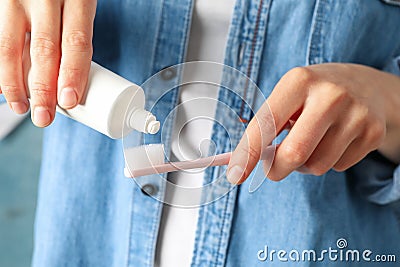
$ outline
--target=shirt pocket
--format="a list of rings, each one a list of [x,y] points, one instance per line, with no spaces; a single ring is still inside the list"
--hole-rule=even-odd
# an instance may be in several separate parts
[[[309,39],[308,56],[308,64],[317,64],[327,62],[357,63],[374,67],[381,70],[389,60],[400,54],[400,33],[398,25],[400,24],[400,0],[374,0],[368,1],[350,0],[346,1],[324,0],[316,3],[311,29],[311,35]],[[389,3],[399,3],[395,6]]]

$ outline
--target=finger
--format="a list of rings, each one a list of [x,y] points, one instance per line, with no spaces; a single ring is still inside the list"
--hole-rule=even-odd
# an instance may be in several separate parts
[[[243,182],[249,175],[254,168],[260,157],[261,151],[261,144],[259,144],[261,139],[261,132],[258,124],[254,122],[254,118],[250,123],[247,129],[241,139],[238,145],[233,152],[228,166],[227,173],[227,178],[230,183],[235,184],[239,184]]]
[[[369,153],[371,152],[371,148],[370,150],[369,147],[365,145],[362,139],[358,138],[351,143],[343,154],[333,167],[336,171],[344,171],[346,170],[360,161]]]
[[[380,145],[385,136],[386,131],[385,124],[382,124],[381,121],[375,121],[374,125],[370,123],[365,123],[367,126],[362,130],[362,134],[359,134],[357,138],[351,143],[345,152],[335,165],[334,169],[338,171],[343,171],[349,168],[357,163],[365,157],[370,152],[377,149]]]
[[[21,114],[25,113],[29,110],[29,105],[23,80],[22,63],[22,56],[24,44],[26,27],[26,21],[23,8],[17,3],[9,4],[13,2],[8,1],[6,5],[4,2],[0,8],[0,16],[1,20],[0,25],[0,85],[1,90],[0,93],[3,93],[10,106],[16,113]]]
[[[285,127],[290,119],[297,114],[304,104],[307,93],[306,87],[310,80],[311,74],[306,70],[302,68],[298,68],[293,70],[283,77],[274,89],[270,96],[257,113],[248,126],[241,140],[232,155],[227,172],[227,178],[231,183],[236,184],[242,183],[250,174],[258,162],[262,153],[263,149],[267,147],[281,130]]]
[[[313,174],[319,176],[324,174],[330,170],[337,163],[341,157],[358,134],[356,130],[351,127],[341,126],[343,125],[338,125],[330,128],[325,135],[312,154],[304,165],[304,169],[308,173]]]
[[[25,84],[25,88],[28,88],[29,78],[29,74],[31,67],[30,47],[31,39],[31,34],[27,32],[26,34],[25,32],[25,42],[23,50],[22,60],[23,72],[23,80]],[[30,93],[28,89],[26,91],[28,98],[30,98]]]
[[[274,161],[268,174],[268,178],[275,181],[281,180],[289,174],[304,164],[309,158],[320,142],[331,125],[332,121],[330,116],[334,115],[327,112],[321,111],[320,101],[317,96],[313,96],[314,99],[309,98],[300,116],[290,131],[277,150]]]
[[[62,53],[58,85],[59,90],[58,97],[58,102],[61,107],[66,108],[73,108],[80,102],[86,88],[92,55],[92,41],[94,17],[96,9],[96,1],[67,0],[64,5],[63,20],[62,49]]]
[[[32,4],[31,23],[32,24],[30,53],[31,57],[31,78],[29,85],[31,97],[32,113],[32,119],[35,125],[42,127],[48,126],[54,118],[56,104],[57,80],[59,67],[60,53],[60,27],[61,6],[59,1],[38,1]]]

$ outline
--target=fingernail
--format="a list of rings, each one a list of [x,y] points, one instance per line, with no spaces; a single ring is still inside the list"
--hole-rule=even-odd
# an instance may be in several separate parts
[[[24,114],[28,111],[29,107],[28,109],[28,104],[24,102],[11,102],[10,105],[13,111],[18,114]]]
[[[78,100],[77,94],[75,90],[71,88],[65,88],[61,90],[61,92],[59,102],[59,103],[61,106],[66,108],[73,107],[77,104]]]
[[[40,127],[44,127],[50,124],[51,117],[49,112],[47,108],[41,107],[40,106],[34,108],[33,117],[33,121],[36,126]]]
[[[235,165],[229,170],[228,170],[227,174],[227,178],[229,182],[233,184],[237,184],[241,179],[244,173],[244,169],[237,165]]]

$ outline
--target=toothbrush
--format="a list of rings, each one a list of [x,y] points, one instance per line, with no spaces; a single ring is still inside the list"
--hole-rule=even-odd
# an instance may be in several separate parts
[[[150,167],[142,167],[137,169],[129,170],[126,168],[124,169],[124,173],[126,177],[134,178],[142,176],[150,175],[155,174],[159,174],[178,171],[217,166],[228,165],[232,153],[228,152],[226,153],[220,154],[213,156],[202,158],[194,160],[173,162],[166,162],[168,163],[154,165]]]
[[[135,178],[148,175],[179,171],[216,166],[228,165],[232,152],[228,152],[216,155],[193,160],[172,162],[164,162],[164,146],[161,144],[153,144],[125,149],[126,166],[124,170],[125,176],[129,178]],[[274,145],[269,145],[262,154],[261,160],[271,159],[271,155],[273,157],[276,146]]]
[[[124,153],[125,157],[126,165],[124,169],[124,173],[127,178],[136,178],[149,175],[186,170],[216,166],[228,165],[233,152],[229,152],[199,159],[186,161],[170,162],[165,163],[164,158],[164,146],[161,144],[152,144],[150,145],[146,145],[135,147],[125,149]],[[261,174],[262,175],[254,175],[250,181],[248,191],[253,194],[265,181],[265,175]],[[260,160],[266,160],[272,162],[275,153],[276,145],[269,145],[262,153]],[[257,167],[256,172],[261,171]]]

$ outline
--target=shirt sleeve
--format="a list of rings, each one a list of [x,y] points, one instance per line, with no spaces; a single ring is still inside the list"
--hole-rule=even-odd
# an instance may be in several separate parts
[[[383,205],[392,204],[400,202],[400,165],[394,164],[376,151],[374,151],[367,155],[363,160],[348,170],[350,181],[354,183],[354,186],[358,192],[372,202],[378,204]],[[391,73],[400,76],[400,55],[392,60],[385,66],[383,70]]]
[[[373,151],[357,164],[348,170],[350,182],[353,183],[355,190],[368,200],[376,204],[385,205],[393,203],[400,200],[400,166],[393,163],[376,151]]]

